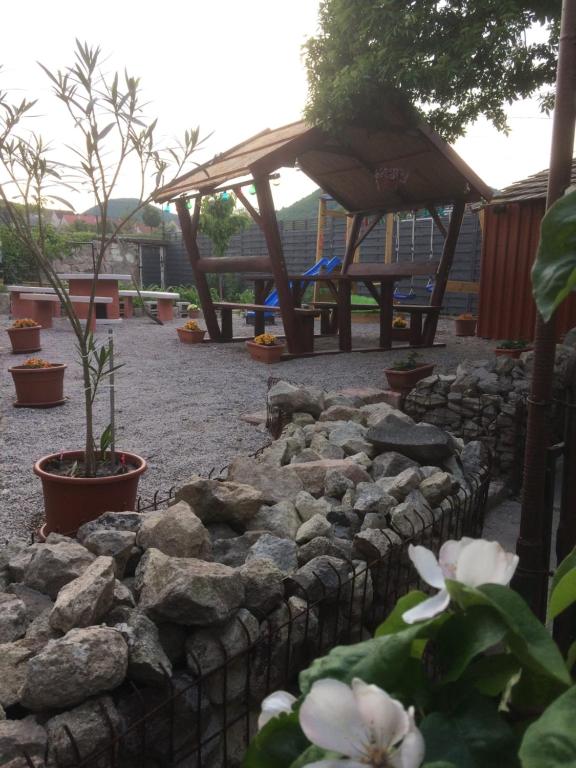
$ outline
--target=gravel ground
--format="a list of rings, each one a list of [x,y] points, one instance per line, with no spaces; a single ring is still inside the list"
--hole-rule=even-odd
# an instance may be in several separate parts
[[[226,465],[233,456],[254,451],[267,441],[266,434],[239,419],[240,414],[263,409],[269,375],[332,390],[353,386],[383,386],[386,363],[405,354],[400,352],[335,355],[298,359],[270,367],[250,361],[242,344],[187,346],[180,344],[175,333],[176,324],[159,326],[144,318],[135,318],[115,327],[116,356],[125,366],[116,374],[117,446],[141,454],[150,464],[139,486],[144,500],[150,499],[157,489],[166,490],[181,483],[193,473],[203,474]],[[11,354],[7,336],[0,351],[1,373],[0,382],[0,539],[27,538],[43,516],[40,482],[32,472],[33,461],[48,453],[83,447],[83,416],[80,367],[76,361],[74,338],[64,319],[59,319],[52,330],[42,330],[42,358],[66,363],[65,393],[68,399],[66,405],[49,410],[13,408],[14,390],[8,368],[25,358]],[[422,351],[422,358],[437,364],[437,372],[452,372],[462,359],[489,357],[494,344],[477,339],[460,339],[453,336],[451,320],[441,320],[438,341],[446,342],[446,347]],[[377,342],[377,327],[373,324],[353,325],[354,342],[366,347]],[[96,410],[96,428],[100,431],[108,424],[105,391],[101,390]],[[235,334],[250,336],[252,332],[239,317],[235,322]],[[0,318],[0,328],[10,325],[7,316]],[[106,331],[97,332],[97,339],[106,340]]]

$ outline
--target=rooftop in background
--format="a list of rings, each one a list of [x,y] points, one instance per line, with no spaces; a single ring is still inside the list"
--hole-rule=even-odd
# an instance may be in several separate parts
[[[518,202],[535,199],[545,199],[547,192],[549,169],[545,169],[522,180],[515,182],[501,191],[495,193],[490,203],[492,205],[507,203]],[[572,162],[572,167],[571,180],[572,184],[576,184],[576,157]]]
[[[458,200],[473,202],[491,198],[492,191],[459,156],[455,151],[427,126],[410,124],[401,114],[391,112],[386,129],[371,131],[361,127],[350,127],[337,139],[302,121],[273,130],[268,129],[221,154],[166,186],[157,197],[158,202],[207,194],[230,188],[248,178],[270,174],[282,167],[298,167],[349,212],[398,211],[448,204]]]

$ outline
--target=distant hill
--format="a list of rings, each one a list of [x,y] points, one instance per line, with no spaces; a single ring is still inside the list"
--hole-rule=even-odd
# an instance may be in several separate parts
[[[118,219],[122,217],[140,203],[137,198],[116,198],[109,201],[109,217],[112,219]],[[175,221],[179,220],[177,214],[172,213],[162,210],[162,212],[165,222]],[[82,213],[85,215],[99,215],[99,211],[98,206],[93,206]],[[142,212],[134,217],[134,221],[142,222]]]
[[[319,188],[307,196],[295,202],[291,205],[281,209],[277,213],[277,217],[279,221],[290,221],[308,219],[316,219],[318,214],[318,202],[323,192]]]

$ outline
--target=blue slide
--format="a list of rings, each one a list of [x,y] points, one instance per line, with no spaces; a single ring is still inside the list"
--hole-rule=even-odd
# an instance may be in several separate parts
[[[322,273],[329,274],[342,263],[340,257],[333,257],[330,259],[323,257],[318,261],[313,266],[303,273],[302,277],[313,276]],[[273,290],[268,296],[264,302],[265,306],[279,306],[279,302],[277,290]],[[246,320],[253,320],[255,315],[253,311],[246,312]],[[265,313],[265,319],[269,319],[275,317],[274,313]]]

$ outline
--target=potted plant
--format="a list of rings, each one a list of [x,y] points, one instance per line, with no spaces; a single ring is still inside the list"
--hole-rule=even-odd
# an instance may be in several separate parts
[[[531,348],[527,341],[521,340],[506,340],[499,342],[495,352],[496,356],[507,356],[513,358],[518,359],[523,352],[530,351]]]
[[[286,345],[278,342],[277,338],[274,334],[265,333],[257,336],[252,340],[246,340],[246,346],[252,358],[257,361],[270,364],[279,362]]]
[[[384,371],[386,375],[389,385],[392,390],[406,394],[422,379],[430,375],[434,368],[434,364],[419,362],[419,355],[416,353],[412,353],[405,359],[399,361]]]
[[[188,130],[176,146],[159,148],[155,139],[156,120],[150,121],[141,100],[139,80],[128,75],[109,74],[101,67],[101,50],[76,41],[75,62],[62,71],[52,72],[43,66],[59,104],[63,104],[79,137],[78,147],[73,148],[78,164],[70,166],[68,154],[62,163],[55,159],[51,144],[32,131],[26,131],[26,120],[35,103],[24,99],[16,104],[10,103],[7,89],[0,91],[0,202],[9,227],[58,296],[75,336],[82,374],[85,437],[83,450],[78,447],[78,436],[73,436],[74,449],[47,455],[37,461],[33,469],[42,481],[46,519],[40,533],[43,537],[53,531],[71,536],[82,524],[106,512],[135,509],[138,480],[147,467],[144,457],[116,449],[113,398],[113,375],[118,366],[114,364],[112,339],[109,345],[97,344],[91,330],[98,280],[109,249],[129,222],[152,201],[165,183],[170,161],[175,163],[175,175],[179,175],[198,144],[199,129]],[[55,201],[74,210],[70,203],[53,193],[54,184],[74,195],[91,191],[98,209],[99,230],[94,243],[91,292],[85,323],[80,321],[52,258],[47,237],[48,203]],[[112,220],[109,208],[126,171],[135,170],[143,182],[140,198],[117,219]],[[110,422],[102,431],[98,450],[94,406],[99,386],[105,377],[110,377]]]
[[[14,321],[11,327],[6,330],[10,338],[13,353],[16,354],[37,352],[41,350],[40,332],[41,327],[35,320],[28,318],[22,318]]]
[[[66,365],[59,363],[51,363],[39,358],[31,357],[22,364],[9,368],[15,386],[17,398],[13,405],[17,407],[26,407],[47,408],[62,405],[65,401],[63,393],[63,384]]]
[[[410,332],[409,325],[403,314],[395,314],[392,323],[392,339],[395,341],[405,341],[409,339]]]
[[[197,318],[200,316],[200,310],[198,305],[194,303],[190,303],[187,307],[188,317],[192,319]]]
[[[464,313],[455,318],[455,335],[461,337],[466,337],[475,336],[477,319],[471,313]]]
[[[181,342],[187,344],[197,344],[202,343],[206,332],[206,329],[201,329],[196,320],[190,320],[182,326],[176,329]]]

